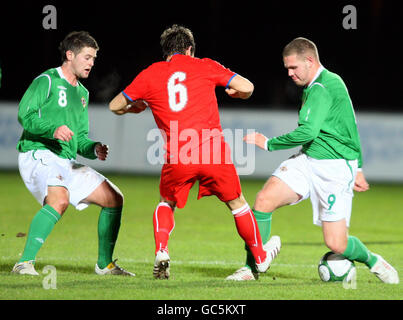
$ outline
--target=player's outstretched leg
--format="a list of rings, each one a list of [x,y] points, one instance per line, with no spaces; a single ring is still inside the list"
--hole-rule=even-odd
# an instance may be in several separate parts
[[[116,264],[117,259],[113,260],[113,254],[121,223],[122,206],[114,208],[102,208],[100,214],[98,222],[98,260],[95,266],[95,273],[99,275],[114,275],[135,276],[135,274],[127,271]]]
[[[272,260],[277,256],[280,250],[281,246],[281,242],[279,236],[274,236],[269,245],[268,242],[271,231],[271,223],[272,213],[261,212],[256,210],[252,210],[254,215],[261,235],[262,241],[265,245],[264,246],[265,250],[268,252],[270,257],[272,257]],[[237,270],[231,275],[226,278],[226,280],[244,281],[251,280],[257,280],[259,276],[258,272],[255,265],[255,260],[252,254],[247,245],[245,245],[246,253],[246,261],[245,266]]]
[[[113,255],[120,228],[124,200],[123,195],[117,186],[115,186],[110,180],[104,180],[84,201],[91,204],[95,204],[101,207],[101,209],[98,221],[98,259],[95,268],[95,273],[99,275],[114,275],[135,276],[135,274],[125,270],[116,264],[117,259],[113,260]]]
[[[20,274],[39,275],[36,271],[34,267],[36,256],[46,239],[53,229],[56,223],[60,220],[61,216],[54,208],[49,205],[45,205],[37,212],[33,219],[31,223],[26,242],[24,250],[20,260],[15,264],[12,270],[13,273]]]
[[[347,249],[341,254],[345,257],[350,260],[357,261],[365,264],[369,268],[371,272],[375,274],[382,282],[392,284],[399,284],[399,279],[397,271],[387,262],[379,255],[374,253],[370,252],[364,244],[357,238],[353,236],[348,236]]]
[[[266,272],[270,266],[271,262],[278,253],[281,245],[279,237],[273,237],[273,241],[269,241],[264,247],[263,245],[259,229],[254,214],[247,203],[236,210],[232,210],[236,225],[239,234],[245,242],[253,256],[255,260],[256,271],[262,273]]]
[[[168,243],[170,235],[173,230],[175,225],[174,216],[174,212],[172,208],[169,204],[161,201],[154,212],[153,219],[154,232],[155,244],[155,260],[154,264],[153,273],[154,278],[159,279],[168,279],[170,275],[170,258],[168,252]]]

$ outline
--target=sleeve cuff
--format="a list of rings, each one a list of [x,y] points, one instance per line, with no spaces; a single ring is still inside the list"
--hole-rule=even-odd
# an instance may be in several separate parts
[[[123,90],[122,93],[128,100],[132,102],[134,100],[129,96],[128,96]]]
[[[99,158],[98,157],[96,150],[96,146],[99,144],[101,144],[101,142],[96,142],[93,147],[93,150],[95,158]]]
[[[232,80],[237,74],[236,72],[235,74],[231,76],[231,77],[228,81],[225,87],[227,90],[229,87],[229,85]]]
[[[265,146],[267,151],[269,151],[269,140],[271,139],[267,138],[266,137]]]

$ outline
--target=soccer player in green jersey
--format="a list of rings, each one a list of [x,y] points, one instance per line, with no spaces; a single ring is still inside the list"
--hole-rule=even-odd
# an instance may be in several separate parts
[[[106,160],[108,153],[108,146],[88,138],[89,127],[88,112],[89,93],[79,80],[88,77],[97,55],[98,45],[94,38],[84,31],[69,33],[60,44],[59,48],[62,56],[62,63],[60,67],[47,70],[34,79],[19,104],[18,119],[23,128],[23,132],[17,147],[19,154],[18,160],[20,173],[26,186],[42,207],[33,218],[29,230],[24,250],[20,259],[15,265],[12,271],[18,274],[38,275],[34,267],[37,253],[70,204],[80,211],[92,204],[100,206],[101,210],[98,223],[98,259],[94,270],[98,274],[134,275],[118,266],[112,257],[120,226],[123,203],[123,196],[119,189],[102,175],[91,168],[75,161],[77,154],[89,159]]]
[[[340,76],[327,70],[321,65],[316,45],[310,40],[303,38],[296,38],[283,49],[284,65],[295,84],[304,88],[299,116],[298,127],[289,133],[270,139],[259,133],[248,134],[244,139],[247,143],[254,144],[265,150],[272,151],[302,146],[301,151],[282,163],[268,180],[256,197],[254,212],[264,244],[270,236],[272,212],[282,206],[295,204],[309,197],[313,208],[313,223],[322,227],[325,245],[331,250],[350,260],[363,263],[384,283],[399,283],[397,271],[379,255],[373,253],[357,238],[348,234],[352,206],[353,190],[359,192],[368,190],[369,186],[362,171],[362,158],[360,142],[353,106],[346,87]],[[253,268],[249,252],[247,252],[246,265],[227,278],[229,280],[255,280],[257,274]]]

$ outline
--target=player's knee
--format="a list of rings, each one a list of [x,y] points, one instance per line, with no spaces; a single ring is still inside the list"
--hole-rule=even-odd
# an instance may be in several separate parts
[[[245,199],[242,194],[237,198],[229,201],[227,202],[226,203],[227,207],[232,211],[242,207],[243,206],[247,203]]]
[[[47,203],[61,215],[65,214],[64,213],[67,209],[69,205],[69,199],[64,197],[62,197],[51,203]]]
[[[266,212],[272,212],[275,208],[275,204],[273,200],[264,190],[262,190],[257,193],[255,201],[254,208],[259,211]]]
[[[118,193],[117,193],[116,197],[116,201],[118,206],[123,206],[124,201],[124,197],[122,193],[120,192]]]
[[[112,195],[112,200],[111,198],[112,206],[114,207],[118,207],[123,206],[124,201],[124,197],[121,191],[119,190],[115,190]]]
[[[108,204],[109,207],[118,207],[123,206],[124,201],[124,197],[122,192],[121,191],[117,186],[110,182],[108,182],[109,197]]]

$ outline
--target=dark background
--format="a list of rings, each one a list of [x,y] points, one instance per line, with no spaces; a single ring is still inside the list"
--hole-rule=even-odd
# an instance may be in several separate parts
[[[0,4],[0,57],[3,77],[0,92],[0,100],[19,100],[33,79],[44,70],[61,65],[58,45],[67,33],[74,30],[87,30],[94,36],[100,47],[95,65],[88,79],[81,81],[89,89],[91,102],[106,103],[129,84],[138,73],[152,63],[162,59],[159,38],[163,30],[174,23],[183,24],[193,31],[196,43],[196,56],[212,58],[252,81],[255,86],[255,93],[247,102],[237,105],[237,101],[226,96],[222,90],[217,89],[217,96],[221,106],[284,109],[295,110],[299,103],[300,91],[288,77],[283,65],[281,53],[284,46],[295,37],[304,36],[316,42],[322,64],[328,69],[341,75],[347,86],[357,111],[401,112],[403,108],[401,81],[403,75],[402,28],[403,12],[400,8],[399,1],[370,0],[366,1],[214,1],[115,1],[14,1]],[[53,4],[57,10],[57,30],[45,30],[41,23],[47,14],[41,12],[46,4]],[[357,8],[357,30],[346,30],[343,26],[343,7],[350,4]]]

